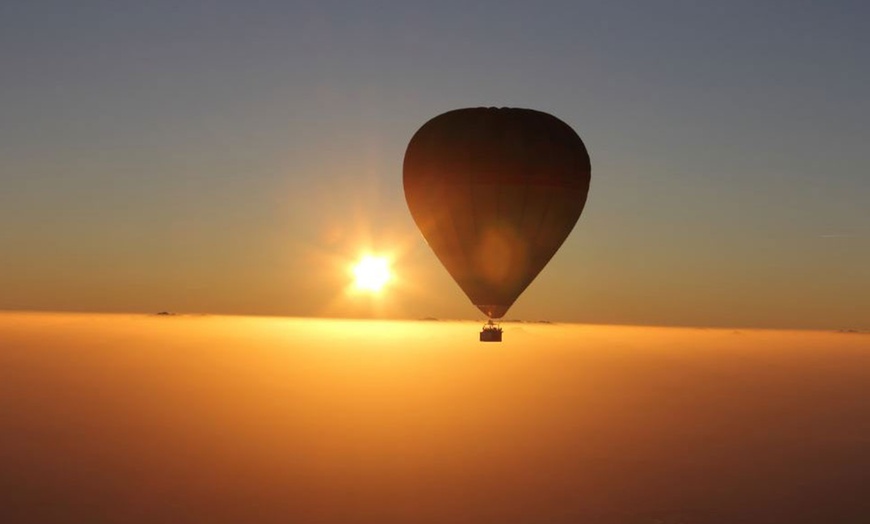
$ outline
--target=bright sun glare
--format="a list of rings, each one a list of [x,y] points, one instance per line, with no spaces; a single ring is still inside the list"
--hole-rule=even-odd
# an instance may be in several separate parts
[[[354,266],[353,271],[355,279],[355,284],[358,289],[373,292],[379,292],[390,279],[391,275],[388,261],[386,258],[366,255]]]

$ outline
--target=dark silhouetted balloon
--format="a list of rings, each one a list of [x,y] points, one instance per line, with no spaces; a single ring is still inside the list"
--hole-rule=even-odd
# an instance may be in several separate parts
[[[553,115],[529,109],[480,107],[454,110],[435,117],[423,125],[411,139],[404,158],[403,181],[406,200],[413,218],[430,247],[473,304],[490,318],[501,318],[557,251],[572,230],[584,208],[590,183],[591,167],[588,153],[581,139],[571,127]]]

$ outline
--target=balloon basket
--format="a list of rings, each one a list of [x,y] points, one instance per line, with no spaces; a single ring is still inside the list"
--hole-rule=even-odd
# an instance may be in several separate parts
[[[503,331],[501,327],[495,324],[490,320],[483,328],[480,334],[480,342],[502,342],[502,335]]]

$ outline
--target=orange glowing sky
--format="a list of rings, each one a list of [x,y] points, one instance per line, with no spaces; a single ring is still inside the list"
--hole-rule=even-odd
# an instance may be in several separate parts
[[[401,183],[402,156],[412,134],[428,119],[452,108],[484,105],[530,107],[550,112],[576,128],[592,156],[592,183],[585,214],[558,254],[514,305],[507,317],[592,323],[805,328],[864,328],[870,317],[870,162],[866,153],[870,41],[863,23],[870,14],[864,4],[790,6],[750,2],[598,5],[562,0],[546,3],[460,2],[373,4],[265,2],[255,6],[220,0],[207,9],[146,2],[131,6],[50,1],[3,7],[0,19],[0,121],[0,310],[140,312],[170,311],[291,316],[478,319],[479,315],[425,245],[405,206]],[[394,280],[378,295],[349,293],[348,266],[368,252],[393,257]]]

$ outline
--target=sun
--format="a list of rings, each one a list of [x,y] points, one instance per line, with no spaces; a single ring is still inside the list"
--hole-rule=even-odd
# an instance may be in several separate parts
[[[353,273],[355,280],[355,285],[357,289],[375,293],[380,292],[383,288],[391,279],[391,273],[388,258],[367,255],[362,257],[358,263],[353,268]]]

